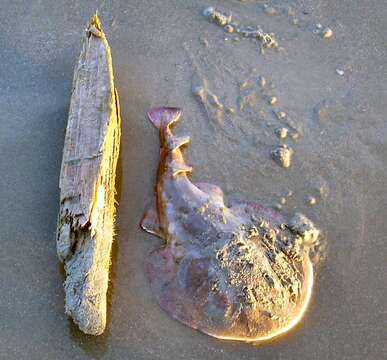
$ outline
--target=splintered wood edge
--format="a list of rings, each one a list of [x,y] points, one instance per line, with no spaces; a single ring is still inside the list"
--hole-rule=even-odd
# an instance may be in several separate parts
[[[66,273],[66,279],[64,284],[66,296],[65,305],[66,312],[84,333],[100,335],[106,327],[106,299],[109,277],[110,254],[114,233],[115,207],[115,185],[116,169],[120,145],[121,123],[118,93],[114,86],[112,63],[110,49],[98,17],[94,15],[91,19],[83,40],[83,48],[74,72],[73,87],[60,176],[60,207],[57,230],[57,251],[59,259],[63,262]]]

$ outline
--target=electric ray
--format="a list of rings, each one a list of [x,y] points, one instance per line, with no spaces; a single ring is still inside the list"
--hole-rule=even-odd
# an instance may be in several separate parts
[[[193,184],[187,176],[192,170],[185,162],[180,148],[190,141],[189,137],[176,137],[170,127],[180,119],[182,111],[177,108],[161,107],[148,111],[148,117],[159,130],[160,138],[160,159],[157,176],[155,204],[147,210],[141,222],[141,228],[165,240],[165,245],[151,254],[145,263],[152,290],[162,308],[174,318],[191,327],[217,338],[247,341],[263,341],[284,333],[298,323],[305,311],[311,296],[313,280],[313,269],[308,250],[316,236],[307,236],[308,219],[302,218],[306,223],[288,224],[281,214],[253,202],[233,202],[225,204],[222,190],[217,186],[206,183]]]

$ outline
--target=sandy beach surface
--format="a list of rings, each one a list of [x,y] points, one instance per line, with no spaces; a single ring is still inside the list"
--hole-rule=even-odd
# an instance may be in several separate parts
[[[0,219],[0,359],[231,359],[382,359],[387,352],[386,316],[387,150],[387,45],[387,4],[381,0],[357,0],[179,1],[161,0],[125,1],[57,0],[8,1],[0,0]],[[312,219],[323,235],[317,258],[315,284],[312,301],[302,322],[290,333],[270,343],[258,345],[216,340],[187,327],[172,319],[160,309],[151,293],[143,268],[144,258],[161,244],[160,240],[140,230],[139,223],[145,207],[152,197],[159,152],[158,134],[146,118],[146,110],[157,105],[180,106],[185,111],[175,133],[190,135],[192,141],[186,151],[187,162],[194,166],[193,179],[218,184],[227,196],[247,199],[278,208],[287,217],[299,211]],[[107,330],[101,337],[83,335],[64,314],[63,272],[56,255],[55,236],[59,194],[58,183],[74,65],[80,52],[82,31],[97,8],[112,49],[116,83],[120,95],[123,121],[121,155],[119,162],[117,234],[112,259]],[[266,32],[275,34],[279,49],[260,50],[260,43],[230,33],[201,15],[206,6],[218,6],[244,26],[260,25]],[[286,144],[293,152],[289,169],[282,168],[270,155],[281,144]],[[333,37],[323,38],[326,28],[332,29]]]

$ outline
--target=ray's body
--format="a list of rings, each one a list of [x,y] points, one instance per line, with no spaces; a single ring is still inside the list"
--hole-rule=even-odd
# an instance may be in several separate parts
[[[281,215],[271,210],[252,202],[236,203],[226,206],[221,188],[205,183],[193,184],[186,175],[193,169],[185,163],[180,147],[189,142],[189,137],[175,137],[170,128],[181,116],[181,109],[161,107],[150,110],[147,116],[160,131],[160,159],[157,177],[155,204],[145,214],[141,223],[143,229],[159,236],[165,240],[165,246],[153,252],[146,262],[147,272],[153,292],[162,308],[172,316],[187,325],[218,338],[248,341],[260,341],[272,338],[290,329],[300,320],[310,299],[313,279],[313,272],[308,253],[308,247],[303,244],[302,239],[289,231]]]

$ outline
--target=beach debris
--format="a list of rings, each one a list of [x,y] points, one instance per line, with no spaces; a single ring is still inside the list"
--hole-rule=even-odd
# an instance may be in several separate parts
[[[218,124],[223,124],[225,112],[225,107],[218,97],[214,92],[209,89],[209,85],[207,79],[202,79],[197,76],[193,76],[191,90],[193,94],[203,107],[211,119],[216,119]]]
[[[209,42],[208,39],[206,35],[202,36],[200,36],[199,39],[202,45],[206,48],[210,47],[209,46]]]
[[[341,116],[342,113],[346,111],[346,110],[342,103],[337,100],[338,99],[332,98],[325,98],[313,107],[313,112],[314,118],[319,121],[325,121],[323,122],[331,121],[335,121],[335,117]]]
[[[57,254],[65,269],[66,277],[64,284],[65,294],[65,311],[85,334],[99,335],[104,331],[106,324],[107,293],[109,278],[110,255],[114,231],[115,205],[115,186],[116,168],[120,143],[120,114],[118,94],[114,86],[111,54],[110,48],[97,15],[91,18],[83,40],[83,48],[75,68],[71,100],[63,153],[63,157],[60,176],[60,206],[57,230]]]
[[[278,100],[277,97],[273,96],[269,98],[268,101],[270,105],[274,105],[276,104]]]
[[[341,69],[337,68],[339,69],[336,69],[336,73],[341,76],[343,76],[345,73],[345,71]]]
[[[328,119],[329,117],[329,109],[331,104],[329,100],[328,99],[324,99],[319,103],[314,106],[313,111],[314,116],[316,120],[320,121],[324,121]]]
[[[257,104],[258,98],[256,91],[252,90],[251,92],[250,90],[242,93],[237,99],[239,111],[243,111],[248,107],[252,109],[256,109],[257,108]]]
[[[283,111],[276,111],[275,114],[279,120],[282,120],[286,118],[287,116],[287,114]]]
[[[310,195],[308,196],[307,197],[307,203],[312,206],[316,204],[317,203],[317,199],[314,196]]]
[[[239,83],[239,86],[240,90],[243,90],[252,88],[252,83],[249,81],[241,81],[243,82]]]
[[[236,111],[235,108],[231,107],[232,106],[227,106],[225,109],[226,113],[231,114],[235,114]]]
[[[269,127],[273,126],[272,132],[281,140],[291,137],[295,142],[303,136],[303,125],[297,114],[291,111],[288,114],[287,109],[278,106],[280,102],[275,94],[275,85],[270,79],[266,80],[258,71],[258,69],[252,69],[251,74],[239,82],[239,92],[237,98],[238,110],[245,113],[243,115],[256,119],[257,118],[262,119],[262,123]]]
[[[207,102],[215,108],[222,110],[223,110],[224,106],[223,105],[215,94],[205,86],[193,86],[192,89],[193,94],[201,99],[202,102]]]
[[[327,27],[326,28],[322,30],[321,34],[322,38],[327,39],[331,38],[333,35],[333,30],[331,28]]]
[[[264,4],[263,8],[265,9],[263,10],[265,14],[272,16],[280,14],[279,13],[279,12],[275,7],[269,6],[266,4]]]
[[[276,39],[275,38],[275,34],[273,33],[268,33],[264,31],[263,30],[260,26],[250,27],[252,26],[248,26],[246,27],[242,27],[237,29],[237,31],[242,37],[254,39],[260,42],[261,42],[262,48],[278,48],[278,43]]]
[[[259,76],[258,79],[258,85],[262,88],[264,88],[266,85],[266,81],[265,77],[261,76]]]
[[[227,14],[214,7],[211,6],[206,8],[203,11],[203,15],[220,26],[224,27],[225,26],[229,24],[232,20],[232,16],[231,14]]]
[[[232,25],[228,24],[224,27],[225,32],[229,33],[233,33],[235,30],[235,29]]]
[[[212,6],[211,6],[204,9],[202,13],[207,18],[211,21],[224,28],[224,32],[231,33],[235,32],[242,37],[253,39],[261,43],[261,51],[265,48],[278,48],[278,43],[276,39],[274,33],[268,33],[263,30],[260,26],[238,26],[239,24],[232,21],[232,15],[218,9]]]
[[[280,127],[275,130],[275,134],[281,139],[285,139],[288,135],[288,129],[284,127]]]
[[[283,206],[281,203],[275,203],[273,207],[275,208],[273,209],[280,210],[281,210]]]
[[[292,132],[291,132],[290,136],[292,140],[296,141],[299,140],[300,136],[300,133],[296,131]]]
[[[318,23],[314,25],[316,26],[315,27],[312,33],[320,35],[323,39],[328,39],[332,38],[334,34],[332,29],[329,27],[323,27],[323,25],[319,23]]]
[[[327,183],[323,182],[325,183],[323,183],[319,185],[317,191],[318,189],[319,197],[322,199],[324,199],[328,197],[329,193],[329,188],[327,184]]]
[[[288,19],[290,23],[294,25],[298,25],[299,23],[299,19],[297,18],[295,10],[290,6],[284,4],[276,3],[275,6],[266,3],[258,6],[262,9],[263,13],[269,16],[275,16],[280,15],[284,16]]]
[[[166,242],[157,250],[152,252],[146,260],[146,270],[152,291],[162,309],[184,324],[216,338],[245,341],[264,341],[284,333],[297,324],[304,314],[310,300],[313,281],[313,271],[309,248],[303,240],[304,235],[310,240],[311,232],[306,221],[294,221],[290,230],[284,217],[274,210],[250,201],[229,201],[225,204],[223,192],[218,186],[207,183],[192,183],[187,176],[193,169],[185,163],[181,147],[190,141],[189,136],[174,136],[171,127],[181,118],[181,109],[162,107],[151,109],[147,116],[159,131],[160,141],[160,157],[155,198],[141,220],[141,228],[162,238]]]
[[[114,32],[118,27],[118,21],[116,17],[114,17],[111,23],[111,27]]]
[[[285,168],[289,168],[291,164],[292,157],[294,152],[292,148],[285,144],[282,144],[277,147],[271,152],[272,156],[273,159],[281,166]]]
[[[323,25],[319,23],[317,23],[312,31],[315,34],[321,34],[323,27]]]

